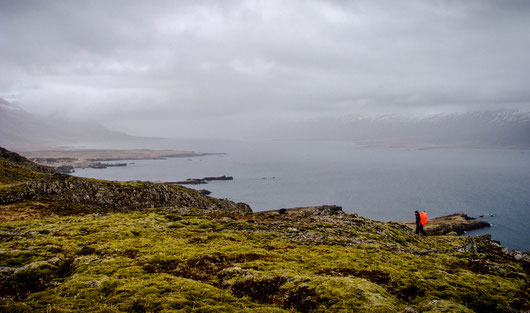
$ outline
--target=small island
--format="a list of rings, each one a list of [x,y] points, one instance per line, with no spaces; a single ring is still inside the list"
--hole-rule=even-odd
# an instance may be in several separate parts
[[[229,176],[223,175],[224,176],[214,177],[194,178],[189,178],[183,181],[170,182],[166,182],[169,184],[184,185],[189,185],[206,184],[210,181],[228,181],[233,180],[233,176]]]

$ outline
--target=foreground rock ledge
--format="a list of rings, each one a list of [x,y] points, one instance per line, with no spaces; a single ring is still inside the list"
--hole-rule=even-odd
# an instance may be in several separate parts
[[[450,215],[434,218],[429,220],[425,228],[426,234],[432,235],[462,234],[470,230],[486,228],[491,226],[488,222],[476,220],[463,213],[456,213]],[[285,214],[291,216],[310,216],[337,215],[346,214],[342,209],[342,207],[334,205],[323,205],[321,206],[301,207],[285,209],[262,211],[254,213],[255,215],[265,217]],[[391,222],[391,224],[403,225],[414,231],[415,229],[415,221],[403,221],[401,222]],[[357,216],[357,214],[352,215]]]
[[[281,214],[301,216],[300,215],[308,216],[327,215],[347,214],[342,210],[342,207],[334,205],[324,205],[320,206],[300,207],[284,209],[276,210],[271,210],[255,212],[254,214],[258,216],[273,216]],[[356,214],[353,215],[357,216]]]
[[[461,234],[465,233],[467,231],[489,227],[491,226],[488,222],[482,221],[478,221],[474,219],[463,213],[457,213],[449,215],[440,217],[430,219],[424,229],[428,235],[444,235],[452,233]],[[400,222],[393,222],[391,223],[403,225],[415,230],[415,221],[404,221]]]

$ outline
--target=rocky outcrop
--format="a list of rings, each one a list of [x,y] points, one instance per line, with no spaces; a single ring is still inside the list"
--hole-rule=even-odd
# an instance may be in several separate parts
[[[365,238],[378,236],[381,239],[376,242],[381,245],[393,245],[400,240],[406,240],[393,235],[393,230],[401,227],[398,225],[378,222],[363,218],[355,214],[348,214],[344,212],[340,206],[332,205],[321,205],[323,206],[300,207],[276,210],[262,211],[253,213],[248,221],[258,226],[258,229],[262,228],[276,232],[285,236],[291,240],[300,244],[354,246],[364,243],[369,243],[373,241]],[[407,240],[416,240],[416,236],[407,232]]]
[[[82,210],[86,205],[98,211],[120,211],[154,207],[180,206],[227,211],[235,211],[243,213],[251,213],[249,205],[203,196],[200,192],[182,187],[163,184],[126,182],[128,183],[103,181],[69,176],[58,174],[46,178],[32,181],[17,186],[0,189],[0,203],[4,204],[27,200],[49,200],[62,203],[63,207],[70,211]]]
[[[64,165],[57,167],[56,170],[59,173],[65,174],[69,174],[74,172],[74,170],[73,166],[69,165]]]
[[[305,242],[309,240],[315,242],[339,241],[349,245],[360,243],[355,231],[352,231],[351,227],[362,227],[363,231],[381,235],[385,234],[386,229],[380,227],[381,223],[360,217],[356,214],[348,214],[344,212],[340,206],[332,205],[324,205],[322,206],[302,207],[274,210],[262,211],[251,214],[254,216],[253,221],[261,225],[262,224],[275,228],[279,232],[287,232],[287,236],[301,242]],[[488,223],[480,221],[475,221],[463,213],[458,213],[447,216],[436,218],[429,220],[426,231],[430,235],[445,235],[452,232],[456,235],[465,231],[478,228],[489,227]],[[408,234],[407,240],[415,240],[420,237],[414,234],[414,222],[391,222],[386,224],[392,228]],[[326,228],[332,226],[340,231],[335,232],[334,236],[324,235]],[[318,228],[307,229],[307,225],[313,224],[316,223],[323,226],[322,231],[317,231]],[[385,241],[401,241],[391,236],[386,236]]]
[[[0,148],[0,183],[4,184],[0,189],[0,204],[11,204],[23,201],[38,201],[47,204],[53,213],[62,215],[83,213],[133,210],[156,207],[182,207],[245,213],[252,213],[251,208],[247,204],[217,199],[205,196],[201,192],[179,186],[164,184],[136,182],[115,182],[77,177],[56,173],[54,169],[49,167],[38,165],[13,152]],[[232,179],[223,175],[219,178],[211,177],[206,177],[207,180],[225,179]]]
[[[489,227],[491,226],[488,222],[482,221],[478,221],[470,217],[463,213],[457,213],[446,216],[438,217],[428,220],[427,224],[424,228],[428,235],[444,235],[452,233],[461,234],[465,233],[467,231]],[[394,223],[406,226],[414,230],[415,228],[415,222],[394,222]]]
[[[341,206],[333,205],[324,205],[320,206],[305,207],[289,208],[283,208],[279,210],[272,210],[262,211],[254,213],[254,215],[259,216],[269,216],[282,215],[286,214],[292,216],[300,217],[319,216],[328,216],[345,214]]]

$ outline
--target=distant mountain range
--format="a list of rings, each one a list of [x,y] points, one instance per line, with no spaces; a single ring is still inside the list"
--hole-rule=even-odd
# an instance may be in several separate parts
[[[101,125],[96,123],[68,120],[54,117],[46,118],[39,118],[25,111],[18,106],[0,98],[0,146],[2,146],[17,150],[32,150],[60,145],[74,144],[81,142],[114,141],[135,139],[139,137],[130,136],[124,133],[109,130]]]
[[[530,149],[530,112],[524,112],[499,110],[462,113],[441,114],[424,117],[389,115],[373,117],[350,116],[341,118],[327,117],[289,123],[272,125],[261,135],[278,139],[327,140],[350,141],[363,145],[395,147],[427,148],[446,147],[482,147]],[[36,150],[55,146],[89,142],[128,141],[148,138],[135,137],[118,131],[112,131],[97,123],[68,120],[57,117],[39,118],[25,111],[16,105],[0,98],[0,146],[21,151]]]
[[[399,147],[478,147],[519,148],[526,149],[530,148],[530,112],[523,113],[516,111],[481,111],[464,113],[440,114],[427,117],[408,117],[392,115],[373,117],[320,118],[277,127],[276,138],[284,138],[310,140],[339,140],[352,141],[360,144]]]

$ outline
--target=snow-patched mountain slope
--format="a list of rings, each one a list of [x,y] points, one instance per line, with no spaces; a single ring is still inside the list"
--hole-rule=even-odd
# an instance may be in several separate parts
[[[372,117],[358,116],[350,116],[338,118],[328,117],[293,123],[287,126],[278,127],[277,136],[288,134],[293,138],[302,139],[331,140],[345,140],[369,144],[377,144],[393,146],[430,146],[462,146],[485,147],[530,148],[530,113],[514,111],[479,111],[477,112],[441,114],[424,117],[396,115],[388,115]]]

